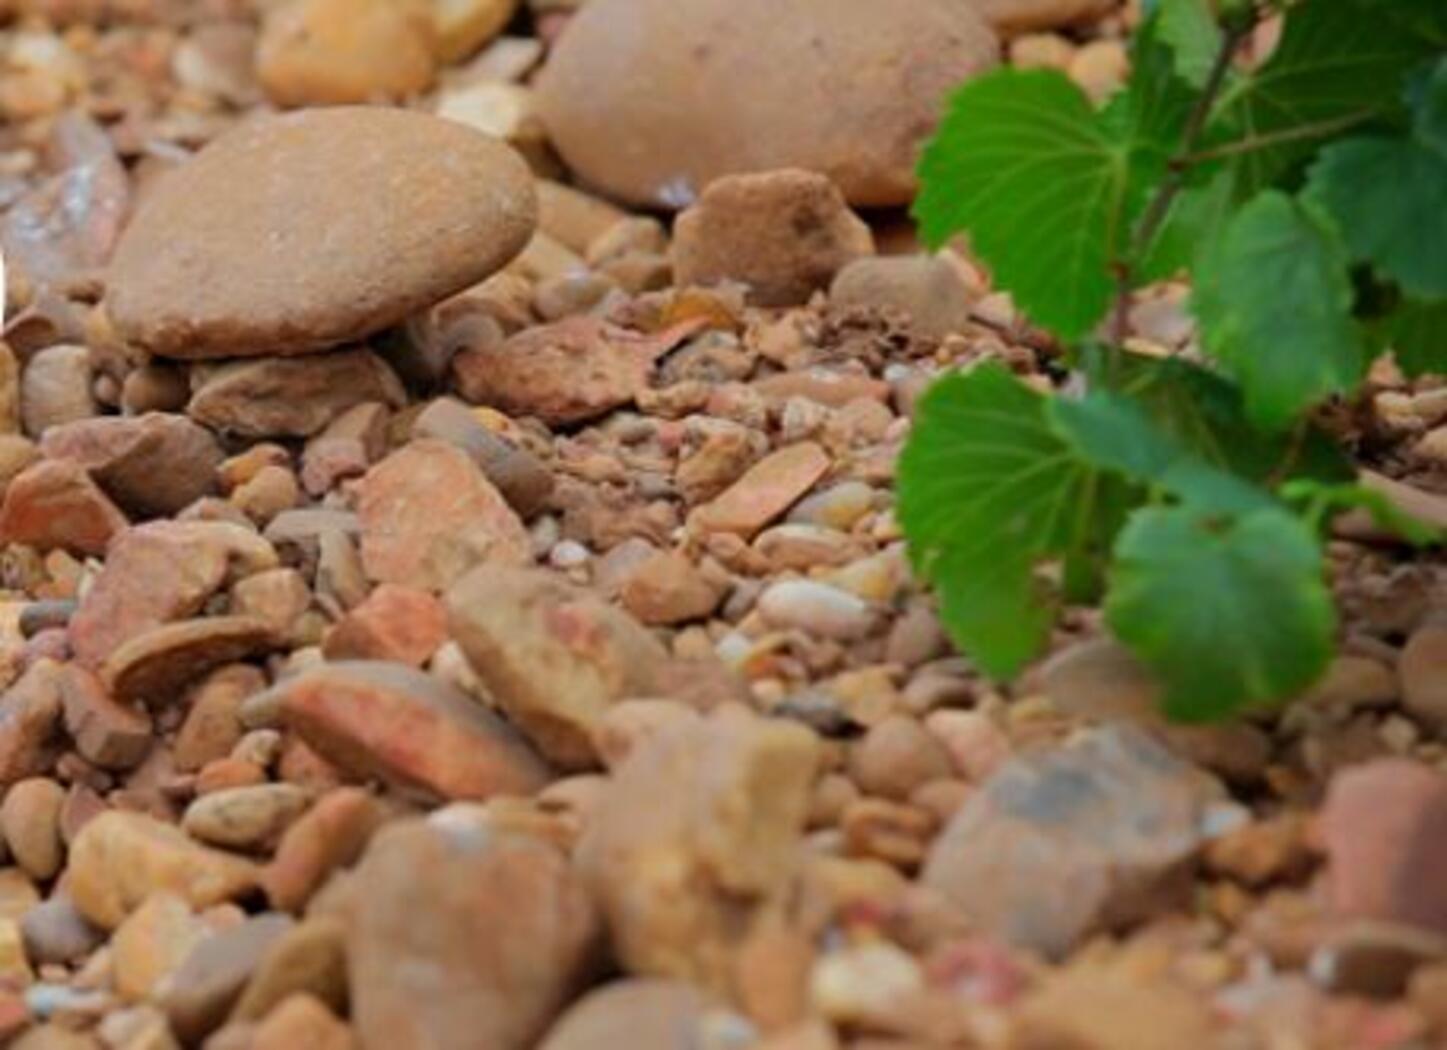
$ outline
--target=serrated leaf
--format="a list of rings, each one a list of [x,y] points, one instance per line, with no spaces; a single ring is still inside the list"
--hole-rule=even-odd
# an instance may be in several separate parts
[[[1158,10],[1161,38],[1173,50],[1175,71],[1192,87],[1200,88],[1205,85],[1222,44],[1223,34],[1215,19],[1209,0],[1161,0]]]
[[[1221,523],[1184,508],[1147,508],[1136,512],[1118,538],[1105,613],[1113,632],[1164,682],[1164,707],[1169,717],[1190,722],[1224,717],[1243,708],[1292,696],[1307,688],[1324,671],[1331,653],[1335,619],[1331,594],[1324,580],[1321,550],[1310,530],[1285,510],[1263,509]]]
[[[1117,393],[1095,390],[1081,399],[1054,397],[1047,406],[1047,416],[1057,432],[1074,448],[1082,459],[1101,469],[1114,471],[1140,483],[1159,488],[1190,506],[1218,512],[1238,512],[1276,505],[1268,493],[1203,460],[1177,441],[1173,435],[1157,426],[1139,404]]]
[[[1282,486],[1281,495],[1288,502],[1301,505],[1303,519],[1319,532],[1324,532],[1331,513],[1344,510],[1363,509],[1369,512],[1376,523],[1412,545],[1423,547],[1440,543],[1444,540],[1441,531],[1404,512],[1383,493],[1357,483],[1324,483],[1308,479],[1295,479]]]
[[[1354,260],[1368,262],[1412,296],[1428,297],[1447,294],[1447,238],[1422,228],[1425,221],[1447,222],[1447,151],[1441,152],[1414,137],[1360,137],[1336,142],[1323,149],[1311,169],[1306,196],[1327,211],[1337,224]]]
[[[898,464],[898,513],[917,573],[937,587],[943,620],[954,638],[985,672],[997,677],[1009,677],[1040,651],[1053,618],[1052,606],[1035,582],[1033,571],[1038,561],[1078,549],[1106,518],[1097,513],[1101,477],[1052,431],[1045,417],[1046,400],[998,365],[988,364],[939,380],[920,401],[910,438]]]
[[[1115,286],[1109,263],[1135,208],[1129,197],[1130,158],[1080,90],[1057,70],[1003,70],[977,77],[956,91],[919,164],[921,190],[912,209],[927,242],[938,246],[959,232],[967,232],[973,249],[1032,320],[1070,341],[1085,335],[1105,314]]]
[[[1138,268],[1143,282],[1166,279],[1194,267],[1213,250],[1236,205],[1236,177],[1230,170],[1223,170],[1198,185],[1188,186],[1178,194],[1146,250]]]
[[[1240,209],[1198,272],[1193,304],[1206,347],[1243,388],[1248,416],[1255,425],[1272,431],[1286,428],[1306,409],[1323,398],[1355,387],[1365,368],[1364,340],[1350,315],[1354,294],[1347,270],[1347,253],[1335,231],[1290,196],[1267,190]]]

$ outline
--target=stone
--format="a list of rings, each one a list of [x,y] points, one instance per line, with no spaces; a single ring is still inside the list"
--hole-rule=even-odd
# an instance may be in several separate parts
[[[578,864],[605,915],[617,959],[630,974],[687,980],[713,993],[728,996],[734,953],[755,918],[778,900],[797,871],[810,793],[819,760],[818,739],[794,723],[763,719],[729,705],[702,722],[683,721],[645,740],[615,772],[600,798],[577,849]]]
[[[865,794],[906,802],[915,790],[929,781],[950,776],[952,771],[950,754],[916,719],[903,715],[892,715],[873,725],[849,750],[848,769],[852,780]]]
[[[86,419],[97,414],[98,407],[92,392],[92,368],[90,352],[85,346],[64,344],[45,348],[34,355],[22,370],[20,392],[20,406],[25,432],[33,438],[40,438],[52,427]]]
[[[1429,621],[1413,631],[1402,651],[1398,664],[1403,708],[1435,730],[1447,728],[1447,625]]]
[[[262,872],[261,884],[273,908],[284,911],[298,912],[333,871],[352,864],[359,856],[383,817],[378,804],[368,792],[360,788],[342,787],[328,793],[286,829],[270,862]]]
[[[163,413],[149,413],[136,417],[99,417],[49,427],[40,441],[41,452],[48,458],[74,461],[84,467],[107,494],[128,513],[143,518],[176,514],[197,500],[216,491],[216,471],[224,455],[211,433],[182,416]]]
[[[713,532],[731,532],[749,539],[785,513],[811,489],[830,469],[830,458],[822,447],[812,442],[801,442],[777,450],[749,468],[740,478],[712,500],[696,509],[688,518],[691,527]]]
[[[922,874],[923,884],[948,896],[978,928],[1018,946],[1057,958],[1089,934],[1146,918],[1190,895],[1193,859],[1211,830],[1216,806],[1225,799],[1221,786],[1210,776],[1176,758],[1141,729],[1114,725],[1090,731],[1068,747],[1022,754],[1001,767],[961,807],[931,847]]]
[[[268,783],[211,792],[193,801],[183,815],[181,826],[191,836],[207,844],[245,851],[256,852],[274,844],[281,835],[310,805],[310,794],[302,788],[286,783]]]
[[[957,84],[997,63],[995,36],[969,4],[942,0],[914,0],[886,7],[863,0],[809,0],[783,8],[769,0],[591,0],[569,23],[538,80],[541,113],[556,149],[584,180],[623,200],[646,206],[684,207],[718,176],[798,166],[831,177],[854,206],[904,205],[913,198],[916,150],[935,122],[942,100]]]
[[[1333,912],[1344,917],[1398,922],[1447,936],[1447,889],[1436,873],[1441,871],[1447,846],[1447,776],[1405,759],[1388,758],[1341,770],[1333,776],[1318,821],[1318,833],[1327,856],[1326,892]]]
[[[598,764],[592,736],[602,714],[620,698],[666,695],[667,651],[641,624],[591,593],[576,588],[548,571],[482,566],[467,575],[446,594],[450,630],[472,668],[505,713],[549,760],[565,770],[583,770]]]
[[[296,569],[284,568],[263,571],[237,582],[231,592],[231,612],[237,615],[251,617],[267,622],[275,633],[284,637],[289,635],[299,619],[311,606],[312,596],[303,576]]]
[[[139,812],[108,811],[88,821],[72,842],[66,886],[78,910],[92,923],[106,929],[114,929],[143,901],[155,891],[168,891],[178,895],[194,908],[203,908],[234,898],[252,889],[257,884],[258,870],[250,861],[196,844],[180,829]]]
[[[53,878],[61,868],[64,858],[64,846],[60,833],[59,818],[66,790],[57,782],[48,778],[37,777],[23,780],[10,786],[0,807],[0,828],[4,833],[4,840],[16,864],[33,879],[43,882]]]
[[[181,965],[191,950],[209,935],[207,926],[181,897],[169,892],[156,892],[147,897],[116,929],[112,941],[116,990],[127,1000],[136,1001],[148,998],[166,975]]]
[[[156,999],[178,1037],[187,1045],[195,1045],[223,1022],[237,1000],[256,966],[294,925],[294,920],[285,915],[269,913],[249,918],[237,925],[213,934],[194,945],[178,966],[164,978],[156,989]]]
[[[54,747],[60,726],[62,706],[59,685],[61,666],[50,660],[43,659],[33,664],[13,686],[0,695],[0,786],[7,786],[45,771],[54,757]]]
[[[748,286],[750,299],[762,306],[802,305],[816,291],[828,287],[835,274],[852,261],[874,254],[874,242],[868,226],[849,210],[839,189],[823,175],[795,169],[725,176],[707,185],[697,202],[679,215],[675,223],[671,257],[678,286],[709,286],[734,281]]]
[[[1064,27],[1094,20],[1114,9],[1113,0],[969,0],[970,5],[1003,34],[1008,34]]]
[[[539,1050],[671,1050],[684,1050],[702,1043],[707,1002],[697,989],[685,982],[651,978],[631,978],[612,981],[590,992],[570,1007],[549,1030]]]
[[[495,38],[506,26],[519,7],[519,0],[431,0],[436,52],[443,63],[452,63],[464,59]]]
[[[829,288],[830,306],[841,309],[884,310],[907,317],[911,330],[927,338],[942,339],[948,335],[965,331],[971,320],[971,292],[957,268],[942,258],[924,255],[861,258],[849,263],[836,274]]]
[[[871,633],[879,623],[879,616],[868,602],[838,587],[812,580],[795,580],[774,582],[759,597],[757,609],[769,624],[779,628],[799,630],[811,635],[843,641],[858,641]]]
[[[151,719],[143,710],[117,702],[94,674],[75,664],[68,664],[63,668],[59,683],[65,729],[79,754],[98,768],[119,771],[131,769],[141,764],[150,750],[153,742]]]
[[[639,334],[594,316],[579,316],[525,329],[498,344],[483,343],[463,349],[451,362],[458,388],[469,401],[492,407],[512,416],[537,418],[550,426],[567,426],[589,421],[630,403],[647,384],[655,362],[699,326],[692,321],[652,334]]]
[[[433,30],[426,4],[404,0],[290,0],[267,9],[256,51],[256,76],[271,102],[284,107],[331,105],[372,102],[380,97],[398,100],[420,93],[430,87],[436,71]]]
[[[106,303],[119,335],[159,356],[192,358],[299,353],[349,342],[383,329],[489,276],[523,248],[536,225],[536,200],[527,166],[509,149],[458,124],[407,110],[341,106],[245,122],[217,139],[158,184],[125,230],[111,263]]]
[[[325,665],[284,680],[273,690],[282,721],[321,755],[355,778],[379,777],[400,790],[432,799],[485,799],[495,794],[532,794],[547,781],[547,767],[509,725],[457,690],[432,677],[401,665],[372,662],[345,662]]]
[[[260,956],[231,1014],[232,1021],[255,1021],[267,1016],[278,1005],[292,996],[304,994],[339,1012],[345,1008],[347,993],[346,926],[334,918],[321,916],[291,926],[272,942]]]
[[[1081,966],[1048,980],[1020,1004],[1010,1022],[1007,1046],[1014,1050],[1042,1050],[1064,1046],[1076,1050],[1172,1050],[1179,1047],[1217,1047],[1220,1033],[1207,999],[1194,990],[1159,979],[1137,979],[1101,969],[1092,969]]]
[[[95,669],[122,643],[157,626],[196,615],[212,595],[228,582],[278,565],[275,549],[249,528],[226,522],[190,521],[162,521],[130,528],[113,543],[103,568],[83,598],[69,625],[69,639],[78,663]]]
[[[724,589],[698,569],[686,555],[674,551],[656,553],[637,565],[623,581],[619,597],[625,609],[647,625],[673,625],[710,617],[724,596]]]
[[[197,684],[190,692],[188,699],[189,709],[175,740],[173,757],[177,770],[194,773],[209,762],[228,756],[243,735],[239,715],[243,701],[266,688],[266,677],[254,667],[239,664],[219,668]]]
[[[328,660],[376,660],[397,662],[421,668],[447,639],[447,613],[442,603],[432,592],[385,582],[375,588],[365,600],[342,617],[323,640],[323,653]]]
[[[71,965],[84,960],[104,941],[104,933],[86,920],[75,907],[70,898],[58,892],[26,911],[21,922],[27,956],[38,965],[54,964]]]
[[[157,706],[178,694],[181,688],[215,668],[263,653],[279,644],[272,626],[264,620],[239,615],[190,619],[158,626],[127,640],[105,659],[100,672],[103,683],[119,701]]]
[[[466,405],[452,398],[439,398],[428,405],[413,421],[412,435],[417,438],[435,438],[455,445],[467,452],[482,471],[519,515],[526,520],[543,510],[554,488],[554,479],[550,470],[532,453],[496,434],[481,423]]]
[[[382,359],[363,347],[298,357],[266,357],[228,363],[205,370],[186,410],[194,420],[214,429],[244,437],[305,437],[317,432],[355,405],[379,401],[396,407],[405,403],[405,394],[395,374]]]
[[[1385,998],[1399,997],[1405,993],[1415,970],[1447,961],[1447,938],[1418,928],[1394,923],[1359,920],[1345,923],[1331,930],[1308,962],[1309,972],[1318,983],[1334,992]]]
[[[593,971],[599,945],[599,925],[594,906],[563,851],[543,840],[497,827],[476,808],[456,806],[386,829],[375,838],[355,873],[355,892],[368,906],[357,909],[349,930],[348,956],[353,1020],[364,1046],[426,1046],[441,1050],[521,1050],[533,1046],[555,1016]]]
[[[44,460],[24,470],[6,486],[0,508],[0,544],[23,543],[46,551],[57,548],[84,555],[102,555],[113,537],[129,525],[127,519],[81,467],[68,461]]]
[[[412,442],[370,469],[359,485],[358,508],[362,528],[361,559],[368,576],[373,580],[441,591],[478,563],[520,566],[531,561],[531,544],[523,523],[464,451],[441,441],[426,439]]]
[[[919,964],[904,950],[886,941],[845,947],[822,956],[816,963],[810,976],[810,1002],[816,1012],[837,1025],[867,1025],[885,1020],[898,1012],[911,997],[919,994],[924,989],[924,975]]]
[[[351,1029],[336,1017],[321,1003],[308,995],[298,995],[289,998],[282,1003],[257,1026],[248,1044],[248,1050],[292,1050],[303,1047],[309,1050],[354,1050],[356,1043]]]

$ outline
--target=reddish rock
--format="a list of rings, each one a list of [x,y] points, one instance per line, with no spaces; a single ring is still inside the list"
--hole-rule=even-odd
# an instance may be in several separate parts
[[[304,1047],[308,1050],[354,1050],[356,1043],[351,1029],[341,1021],[322,1003],[310,995],[296,994],[283,1001],[257,1025],[248,1045],[250,1050],[294,1050]]]
[[[81,554],[103,555],[111,539],[128,526],[127,519],[81,467],[68,461],[42,461],[26,469],[8,484],[0,508],[0,544],[23,543],[45,550],[57,548]]]
[[[676,624],[706,618],[716,609],[724,594],[724,588],[704,575],[685,554],[677,552],[658,552],[641,563],[625,578],[619,596],[623,606],[645,624],[654,625]]]
[[[784,513],[805,495],[829,470],[831,463],[828,455],[818,444],[803,442],[777,450],[754,465],[740,478],[710,502],[695,510],[688,520],[691,526],[708,531],[735,533],[749,539]]]
[[[547,781],[547,768],[513,729],[471,699],[435,678],[400,665],[371,662],[346,662],[320,667],[284,681],[274,688],[282,720],[322,755],[356,778],[380,777],[396,787],[429,797],[483,799],[496,794],[532,794]]]
[[[186,772],[196,771],[210,762],[228,755],[244,733],[238,714],[244,700],[266,688],[266,677],[254,667],[238,664],[216,670],[191,690],[188,699],[189,709],[175,740],[173,755],[177,769]]]
[[[231,579],[276,566],[277,556],[272,546],[250,529],[230,523],[198,521],[149,523],[126,531],[112,546],[104,568],[84,597],[68,628],[77,661],[94,669],[122,643],[155,626],[197,614],[208,598]]]
[[[850,210],[839,190],[824,176],[796,168],[762,173],[721,177],[706,188],[697,203],[682,213],[675,222],[672,256],[676,282],[681,286],[737,282],[748,286],[752,301],[770,307],[805,303],[811,294],[828,286],[835,274],[850,262],[873,254],[874,246],[869,227]]]
[[[530,539],[517,515],[464,451],[439,440],[414,441],[373,467],[360,484],[358,508],[362,529],[361,554],[366,573],[376,581],[443,590],[475,564],[523,565],[532,560]]]
[[[65,728],[81,756],[101,769],[126,770],[139,765],[149,752],[153,741],[151,720],[143,710],[117,702],[94,674],[77,665],[66,665],[62,670],[59,683]]]
[[[40,774],[47,769],[54,757],[54,747],[60,726],[62,706],[59,684],[62,671],[61,665],[43,658],[31,666],[15,685],[0,695],[0,786],[10,785],[26,777]]]
[[[144,517],[172,515],[216,490],[216,471],[224,455],[211,433],[182,416],[151,412],[139,417],[99,417],[48,428],[40,443],[41,451],[47,458],[73,461],[84,467],[107,494],[129,513]]]
[[[1335,774],[1319,819],[1319,832],[1328,857],[1327,884],[1331,908],[1341,916],[1402,922],[1447,935],[1447,885],[1440,876],[1447,864],[1447,777],[1420,764],[1401,759],[1382,759]]]
[[[106,658],[101,669],[102,680],[112,693],[122,701],[157,706],[171,699],[188,683],[216,667],[252,657],[276,646],[279,641],[271,625],[254,617],[228,616],[193,619],[161,625],[129,639]]]
[[[447,638],[447,620],[445,608],[440,600],[430,592],[384,582],[373,591],[366,600],[346,614],[326,636],[323,643],[323,653],[330,660],[373,660],[397,662],[422,667]]]
[[[459,389],[470,401],[494,407],[510,415],[537,418],[551,426],[563,426],[586,422],[632,402],[639,390],[646,387],[655,362],[701,326],[694,320],[648,336],[620,328],[596,317],[581,316],[523,330],[502,343],[469,347],[454,357],[453,366]]]
[[[93,392],[94,381],[92,355],[87,347],[80,345],[60,344],[47,347],[34,354],[25,367],[21,377],[20,408],[26,433],[33,438],[39,438],[53,427],[83,420],[95,415],[98,407]]]
[[[381,812],[374,798],[364,789],[345,787],[328,793],[285,832],[271,861],[262,872],[261,883],[273,907],[283,911],[299,912],[332,871],[355,862],[381,820]]]
[[[527,520],[543,509],[554,488],[554,479],[549,469],[532,453],[494,433],[478,421],[467,406],[453,398],[440,398],[430,403],[414,420],[412,433],[415,438],[433,438],[449,442],[466,451],[519,515]]]
[[[534,1046],[553,1018],[591,974],[599,944],[599,926],[592,902],[562,850],[540,839],[507,831],[490,823],[484,810],[457,805],[385,830],[374,839],[354,876],[357,899],[366,903],[355,912],[349,934],[349,972],[354,1023],[362,1045],[463,1050],[522,1050]]]

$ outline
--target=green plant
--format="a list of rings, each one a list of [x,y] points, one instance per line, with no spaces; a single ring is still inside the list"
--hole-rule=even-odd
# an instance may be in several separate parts
[[[1158,0],[1133,36],[1129,82],[1100,109],[1059,72],[999,70],[960,87],[921,162],[916,219],[936,247],[961,232],[1030,319],[1058,336],[1075,376],[1067,394],[1042,395],[999,365],[984,364],[939,380],[922,400],[899,471],[899,511],[917,571],[935,585],[951,635],[987,674],[1009,678],[1044,648],[1059,602],[1101,599],[1110,630],[1162,680],[1166,713],[1186,721],[1212,718],[1295,694],[1316,680],[1330,658],[1336,623],[1321,550],[1326,520],[1340,506],[1367,506],[1415,543],[1433,539],[1356,483],[1349,461],[1311,419],[1324,400],[1353,393],[1372,359],[1390,348],[1405,372],[1447,371],[1447,4],[1439,0]],[[1142,357],[1122,351],[1131,292],[1145,283],[1185,272],[1207,362]],[[1238,55],[1262,16],[1283,17],[1281,41],[1266,61],[1248,71]]]

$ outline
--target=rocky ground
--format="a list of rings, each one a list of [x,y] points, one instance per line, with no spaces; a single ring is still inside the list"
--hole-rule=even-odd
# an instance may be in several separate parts
[[[0,235],[10,268],[0,370],[0,853],[0,1043],[25,1050],[343,1050],[589,1050],[1007,1048],[1011,1050],[1287,1050],[1447,1047],[1447,601],[1440,563],[1344,518],[1333,553],[1346,630],[1327,681],[1277,715],[1217,728],[1172,728],[1152,716],[1152,684],[1078,609],[1045,664],[1008,690],[981,679],[951,648],[905,557],[890,482],[914,400],[940,370],[991,357],[1048,387],[1054,351],[962,253],[922,254],[904,218],[913,152],[945,88],[1000,61],[1061,67],[1098,98],[1120,81],[1134,9],[1103,0],[449,0],[0,0]],[[1387,363],[1337,423],[1377,485],[1422,516],[1447,526],[1447,387],[1404,383]],[[1183,287],[1165,285],[1134,304],[1132,349],[1169,354],[1192,345]]]

